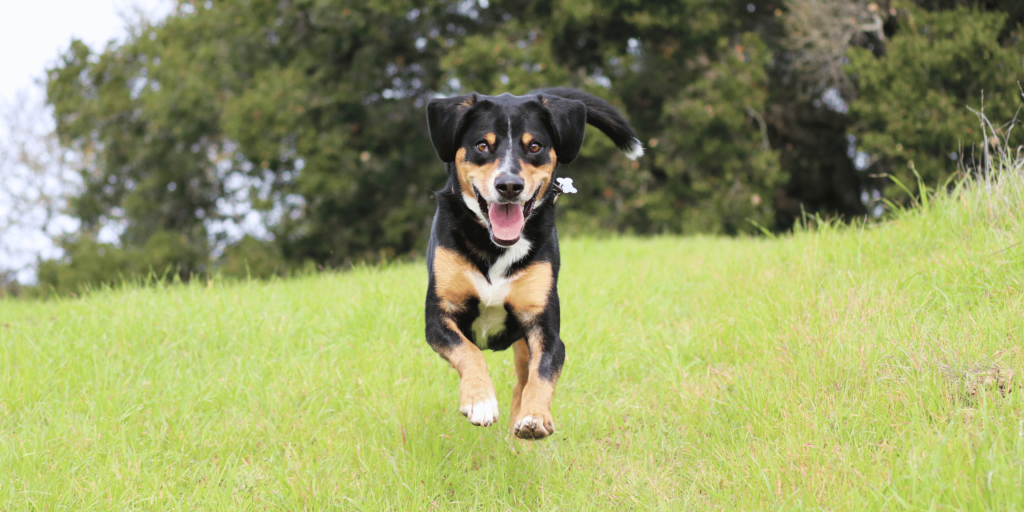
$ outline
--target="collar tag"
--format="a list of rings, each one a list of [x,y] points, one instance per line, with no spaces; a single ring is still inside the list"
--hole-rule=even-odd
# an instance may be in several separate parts
[[[555,179],[557,180],[560,193],[565,193],[572,194],[577,192],[573,185],[573,181],[571,178],[563,177],[559,177]]]

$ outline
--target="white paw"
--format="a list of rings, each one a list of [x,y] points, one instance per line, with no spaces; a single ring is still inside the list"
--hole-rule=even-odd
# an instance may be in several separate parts
[[[479,426],[488,426],[496,423],[499,414],[498,405],[496,398],[489,398],[489,399],[469,405],[463,405],[460,410],[468,419],[473,424]]]

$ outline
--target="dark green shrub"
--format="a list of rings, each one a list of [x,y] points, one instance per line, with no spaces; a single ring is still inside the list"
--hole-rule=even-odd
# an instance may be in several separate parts
[[[89,287],[119,284],[122,280],[137,277],[140,270],[138,258],[126,251],[113,245],[100,243],[89,237],[81,237],[76,240],[65,240],[60,244],[66,254],[62,260],[49,260],[41,262],[38,269],[38,287],[42,294],[56,293],[62,295],[81,293]]]
[[[279,246],[270,241],[261,241],[250,236],[245,236],[238,242],[227,247],[216,263],[216,271],[226,276],[244,279],[249,278],[265,279],[277,275],[283,275],[287,268],[286,264],[281,254]]]
[[[860,148],[872,155],[874,162],[869,172],[891,174],[909,187],[916,187],[915,168],[927,185],[935,186],[957,171],[962,158],[970,168],[982,163],[984,148],[976,145],[981,139],[979,118],[968,109],[982,110],[982,103],[989,119],[1011,120],[1022,103],[1018,81],[1024,79],[1024,41],[1013,36],[1001,44],[1000,39],[1006,28],[1007,14],[958,8],[954,10],[931,12],[912,7],[899,12],[899,29],[886,46],[886,54],[879,58],[863,48],[850,51],[848,71],[856,80],[860,96],[851,106],[851,114],[855,122],[850,131],[857,136]],[[1019,129],[1013,136],[1016,145],[1024,140],[1024,136]],[[897,197],[902,194],[894,184],[887,193]],[[1002,137],[1004,127],[997,126],[994,137]]]

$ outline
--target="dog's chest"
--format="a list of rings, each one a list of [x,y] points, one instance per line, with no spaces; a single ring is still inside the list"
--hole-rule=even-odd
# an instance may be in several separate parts
[[[476,344],[481,347],[486,347],[490,337],[501,333],[506,329],[507,312],[505,304],[518,276],[509,276],[509,270],[512,265],[523,258],[530,249],[530,245],[527,240],[523,239],[511,247],[493,263],[487,271],[487,278],[481,272],[474,272],[469,276],[479,300],[479,315],[473,323],[472,328],[475,335]]]
[[[479,315],[473,323],[472,327],[477,345],[486,348],[489,337],[504,331],[507,317],[507,312],[505,305],[512,283],[512,279],[506,278],[494,279],[490,282],[478,273],[470,277],[479,298]]]

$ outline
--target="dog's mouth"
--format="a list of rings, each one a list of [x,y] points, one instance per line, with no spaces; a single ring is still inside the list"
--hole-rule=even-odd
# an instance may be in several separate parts
[[[480,192],[474,188],[481,212],[485,212],[489,231],[493,242],[500,246],[507,247],[513,245],[519,241],[527,219],[531,214],[541,187],[537,187],[533,197],[524,202],[506,202],[502,203],[486,201]]]

